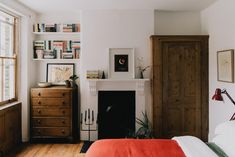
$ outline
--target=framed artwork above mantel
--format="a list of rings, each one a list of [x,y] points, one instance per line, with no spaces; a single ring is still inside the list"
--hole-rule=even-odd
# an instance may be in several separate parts
[[[109,63],[108,78],[111,79],[133,79],[135,78],[135,74],[134,53],[134,48],[110,48],[108,49],[109,53]]]

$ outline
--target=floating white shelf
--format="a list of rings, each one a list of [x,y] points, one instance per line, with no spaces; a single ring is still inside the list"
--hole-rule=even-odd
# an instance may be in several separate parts
[[[38,35],[80,35],[80,32],[33,32],[33,34]]]
[[[32,59],[35,61],[80,61],[80,59]]]

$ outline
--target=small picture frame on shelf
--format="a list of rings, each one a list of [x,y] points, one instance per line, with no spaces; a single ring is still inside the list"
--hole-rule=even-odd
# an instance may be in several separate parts
[[[46,80],[47,82],[51,82],[54,85],[65,85],[65,80],[68,80],[70,77],[71,76],[75,74],[75,64],[73,63],[47,63],[47,67]]]
[[[234,50],[232,49],[228,49],[230,50],[226,50],[218,51],[217,54],[217,80],[222,82],[226,82],[233,83],[234,81]]]
[[[108,78],[111,79],[133,79],[135,78],[135,74],[134,57],[134,48],[109,48],[109,63]]]

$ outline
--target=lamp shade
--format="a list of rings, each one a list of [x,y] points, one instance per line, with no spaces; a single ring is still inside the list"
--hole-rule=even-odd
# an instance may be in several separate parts
[[[221,89],[219,88],[218,87],[215,91],[215,93],[212,98],[213,100],[222,101],[223,101],[223,98],[221,94]]]

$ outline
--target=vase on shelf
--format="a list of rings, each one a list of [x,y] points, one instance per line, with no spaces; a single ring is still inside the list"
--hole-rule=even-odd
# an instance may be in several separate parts
[[[144,79],[143,71],[140,71],[140,79]]]

